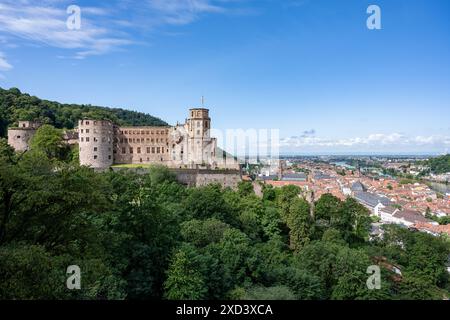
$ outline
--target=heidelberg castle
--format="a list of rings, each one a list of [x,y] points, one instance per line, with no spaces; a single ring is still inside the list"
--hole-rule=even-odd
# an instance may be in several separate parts
[[[228,169],[239,170],[239,163],[235,158],[227,154],[217,146],[217,139],[210,136],[211,120],[209,116],[209,110],[204,108],[194,108],[189,110],[189,115],[184,124],[178,124],[174,126],[158,126],[120,127],[108,120],[101,120],[87,119],[79,120],[78,127],[73,131],[65,131],[64,138],[67,143],[74,144],[78,143],[80,164],[97,169],[105,169],[118,164],[162,164],[175,169]],[[29,121],[19,121],[19,127],[8,129],[8,143],[18,151],[24,151],[29,149],[29,141],[39,127],[40,123]]]

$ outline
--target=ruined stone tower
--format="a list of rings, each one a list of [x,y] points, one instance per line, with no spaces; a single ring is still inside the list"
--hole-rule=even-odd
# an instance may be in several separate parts
[[[79,154],[80,164],[99,169],[107,168],[113,164],[113,149],[114,127],[112,122],[108,120],[79,120],[78,128],[79,138]]]
[[[19,121],[17,127],[12,127],[8,129],[8,144],[13,147],[16,151],[21,152],[25,151],[29,149],[29,143],[32,137],[33,137],[37,130],[41,125],[41,123],[37,121]]]

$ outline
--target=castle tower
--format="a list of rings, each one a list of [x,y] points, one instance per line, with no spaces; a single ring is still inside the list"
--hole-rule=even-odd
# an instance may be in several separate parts
[[[37,121],[19,121],[17,127],[8,128],[8,144],[13,147],[15,151],[22,152],[30,149],[29,143],[32,137],[33,137],[37,130],[41,125],[41,123]]]
[[[110,167],[113,163],[113,149],[114,127],[111,121],[105,120],[93,120],[85,119],[83,120],[79,120],[78,126],[79,140],[79,156],[81,165],[89,166],[96,169],[104,169]]]
[[[209,110],[204,108],[193,108],[189,110],[189,117],[186,121],[188,136],[188,153],[189,157],[188,162],[192,165],[206,164],[210,162],[213,150],[211,148],[212,140],[210,136],[211,120],[209,116]]]

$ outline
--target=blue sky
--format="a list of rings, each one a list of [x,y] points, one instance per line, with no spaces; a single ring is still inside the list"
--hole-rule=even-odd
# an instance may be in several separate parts
[[[198,106],[203,94],[211,111],[214,126],[219,129],[280,129],[282,153],[332,153],[377,152],[387,153],[448,152],[450,148],[450,2],[446,0],[229,0],[152,0],[132,1],[0,0],[0,87],[15,87],[42,98],[71,103],[82,103],[125,108],[147,112],[169,122],[184,121],[188,107]],[[370,30],[366,27],[367,7],[376,3],[381,9],[382,30]],[[73,3],[81,8],[81,30],[67,30],[67,7]]]

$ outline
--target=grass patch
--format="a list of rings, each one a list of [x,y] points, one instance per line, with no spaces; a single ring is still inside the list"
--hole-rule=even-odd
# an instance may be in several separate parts
[[[149,168],[153,165],[149,164],[116,164],[118,165],[113,165],[112,168]]]

